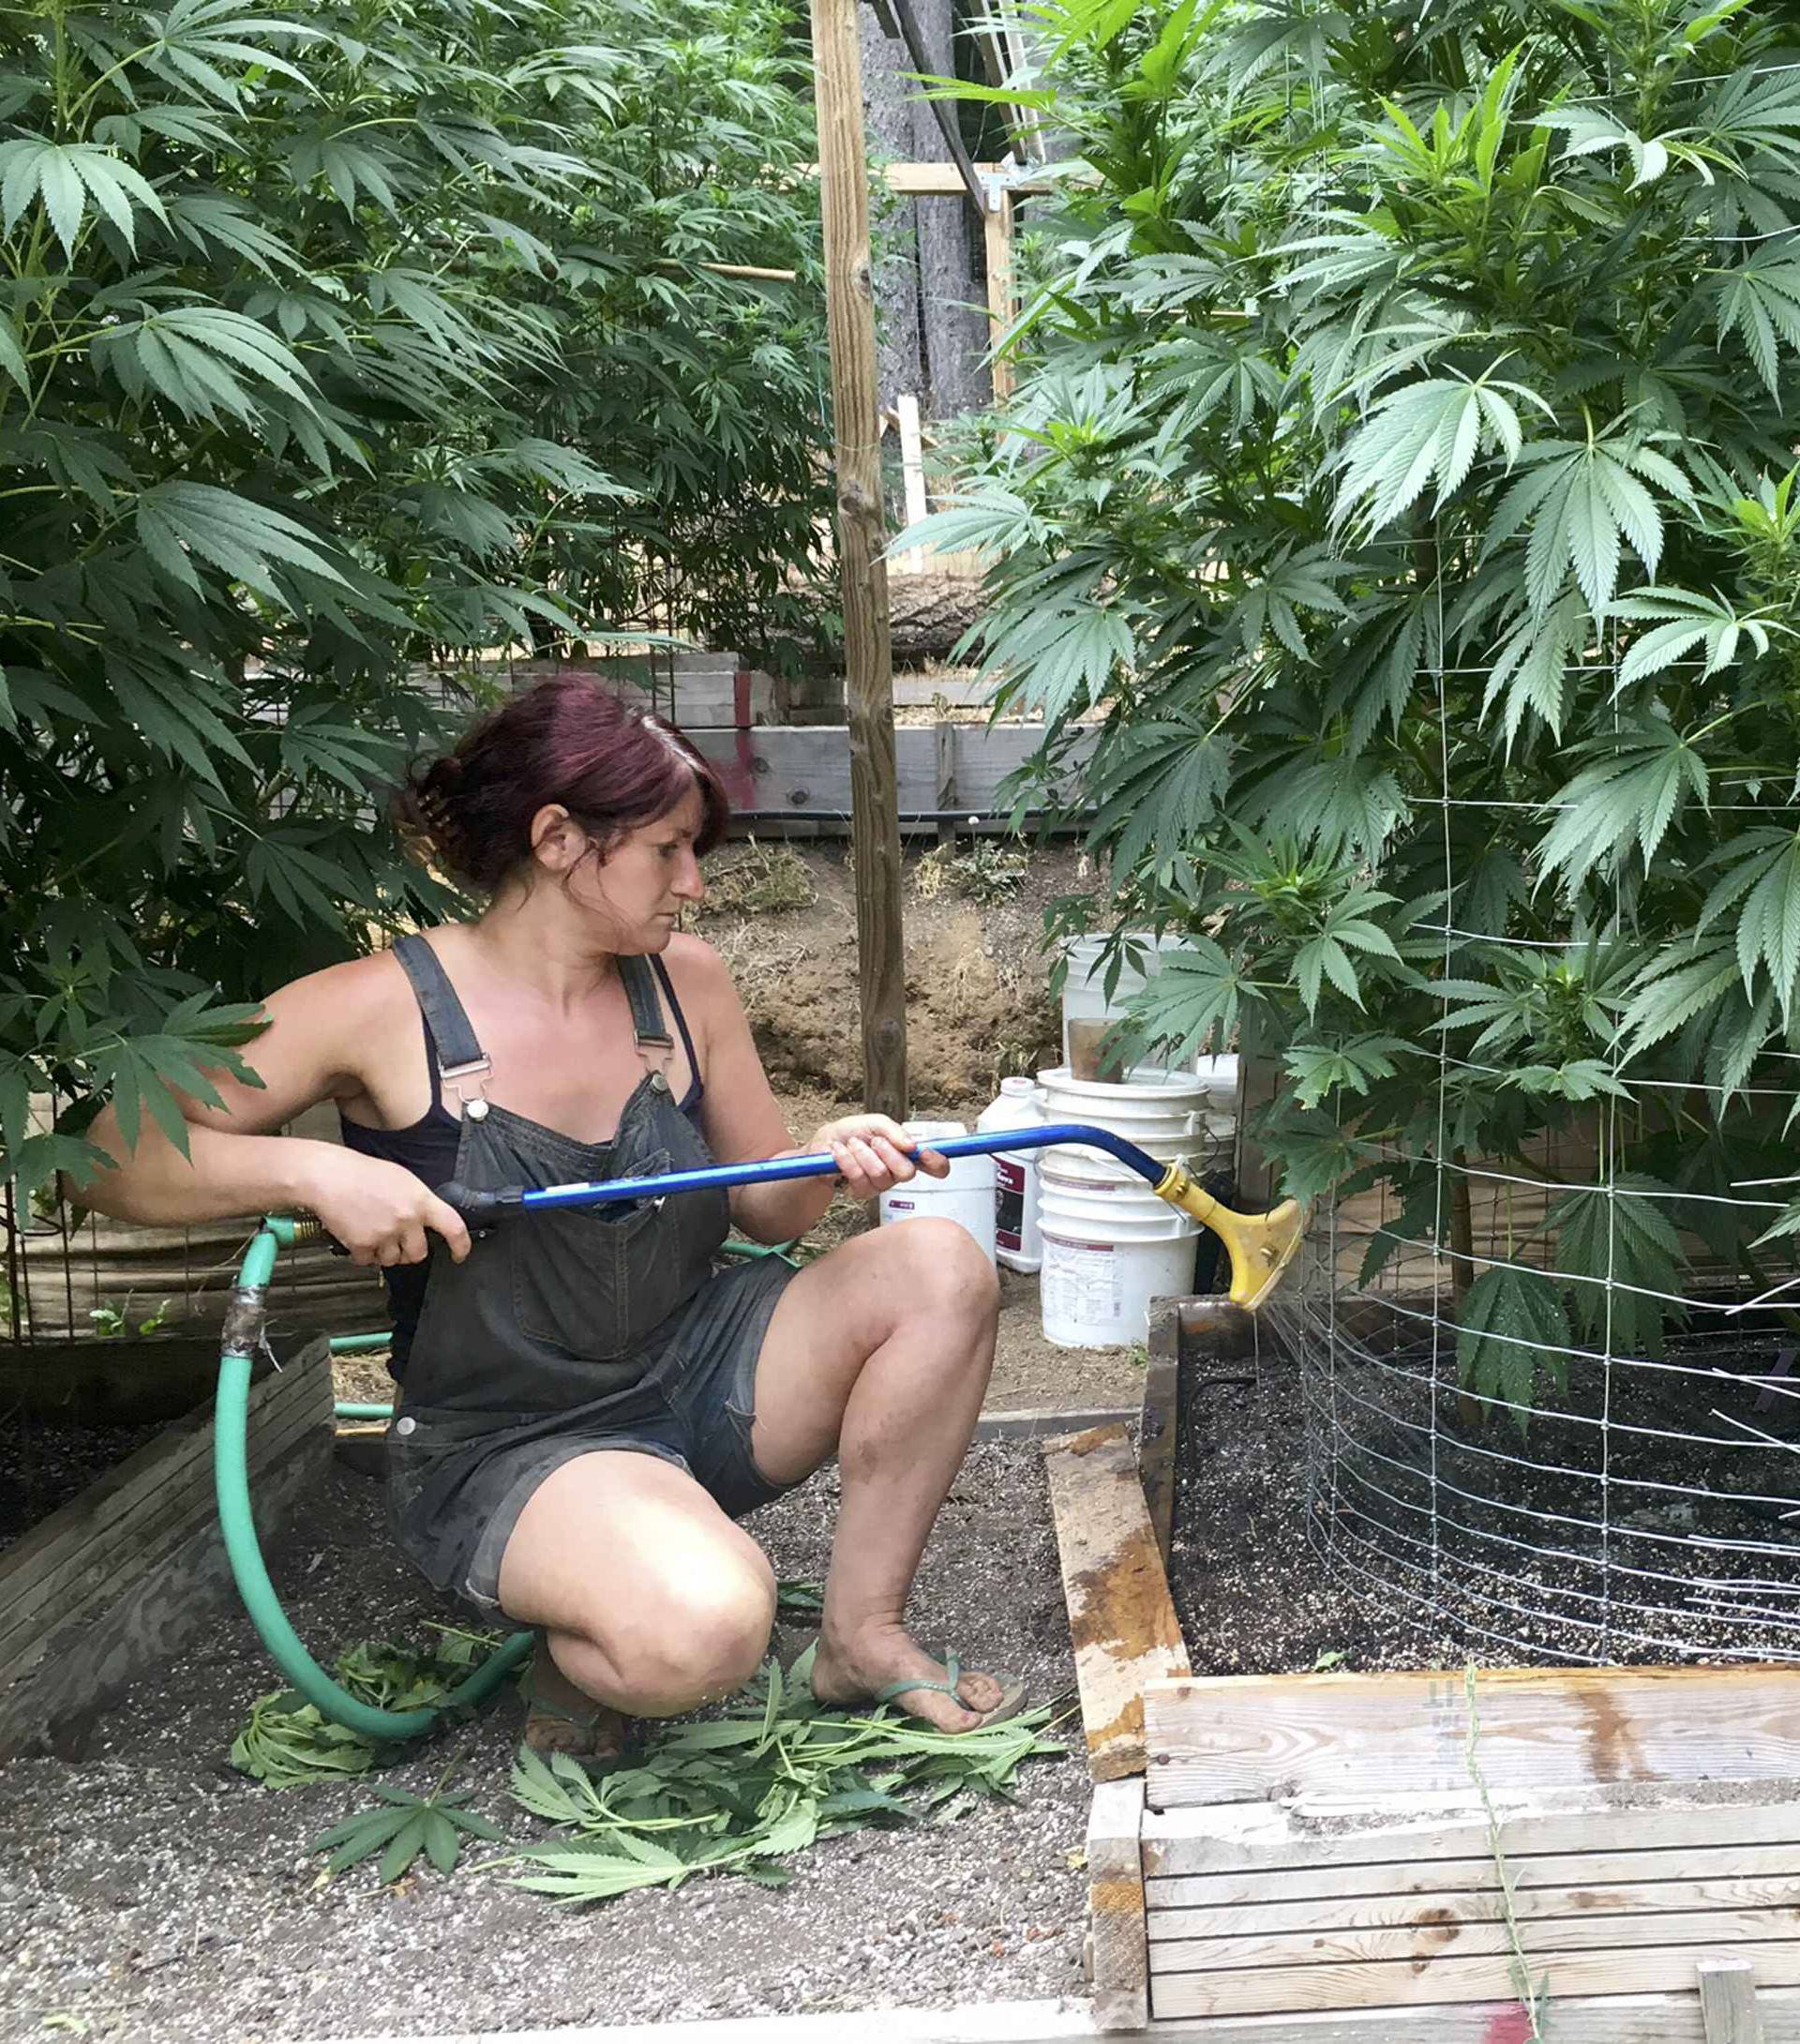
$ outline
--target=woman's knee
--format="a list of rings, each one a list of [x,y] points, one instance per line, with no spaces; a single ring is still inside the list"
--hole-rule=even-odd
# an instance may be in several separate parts
[[[908,1315],[929,1315],[939,1318],[952,1317],[978,1328],[991,1325],[998,1309],[998,1279],[995,1264],[969,1232],[955,1221],[923,1216],[881,1231],[892,1240],[888,1254],[894,1263],[895,1299]]]
[[[777,1596],[772,1572],[759,1555],[753,1561],[730,1562],[699,1580],[668,1584],[655,1605],[625,1624],[604,1627],[609,1656],[633,1692],[620,1706],[639,1717],[677,1716],[737,1690],[756,1674],[769,1649]]]

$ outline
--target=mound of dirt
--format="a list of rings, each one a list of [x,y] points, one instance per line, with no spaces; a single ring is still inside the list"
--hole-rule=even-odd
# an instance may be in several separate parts
[[[980,902],[960,892],[957,859],[909,857],[904,900],[910,1110],[914,1115],[970,1118],[994,1096],[1000,1077],[1053,1065],[1060,1057],[1060,1013],[1047,987],[1052,960],[1042,950],[1043,908],[1051,899],[1085,884],[1078,853],[1035,850],[1019,883],[997,901]],[[700,931],[723,953],[740,988],[766,1069],[777,1090],[820,1094],[848,1106],[861,1101],[862,1071],[853,878],[846,849],[792,847],[809,876],[815,898],[807,906],[747,912],[735,908],[703,915]]]

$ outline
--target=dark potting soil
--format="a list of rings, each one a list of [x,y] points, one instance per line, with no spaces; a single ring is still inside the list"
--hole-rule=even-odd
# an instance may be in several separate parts
[[[0,1553],[161,1432],[164,1422],[154,1421],[125,1425],[82,1425],[48,1421],[23,1413],[0,1413]]]
[[[1800,1657],[1800,1397],[1762,1397],[1761,1376],[1779,1375],[1776,1338],[1673,1343],[1662,1367],[1583,1365],[1521,1435],[1503,1413],[1486,1416],[1458,1405],[1454,1356],[1342,1354],[1299,1360],[1279,1337],[1245,1362],[1195,1358],[1184,1364],[1171,1580],[1195,1674],[1611,1661],[1651,1664]]]

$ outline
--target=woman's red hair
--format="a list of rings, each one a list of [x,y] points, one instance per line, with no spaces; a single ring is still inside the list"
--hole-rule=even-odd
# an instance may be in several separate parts
[[[432,863],[477,891],[490,893],[531,854],[531,821],[546,805],[560,804],[601,842],[602,857],[628,832],[665,815],[697,789],[704,814],[695,849],[704,855],[724,838],[729,804],[717,774],[688,739],[654,714],[627,703],[589,676],[564,673],[539,681],[476,722],[448,754],[414,768],[395,800],[396,821],[409,837],[426,842]]]

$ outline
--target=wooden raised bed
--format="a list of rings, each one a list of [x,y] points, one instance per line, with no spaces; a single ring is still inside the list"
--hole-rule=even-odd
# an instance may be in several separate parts
[[[195,1636],[235,1595],[214,1516],[212,1406],[210,1397],[34,1527],[0,1557],[0,1760],[42,1746],[73,1755],[110,1691]],[[259,1530],[266,1536],[331,1455],[333,1400],[329,1345],[322,1334],[288,1343],[281,1368],[264,1367],[249,1391],[248,1472]]]
[[[1800,1672],[1761,1667],[1481,1670],[1473,1689],[1459,1672],[1192,1678],[1164,1574],[1178,1371],[1227,1367],[1247,1353],[1248,1322],[1215,1300],[1172,1302],[1153,1330],[1140,1479],[1123,1429],[1102,1427],[1049,1444],[1046,1453],[1095,1791],[1088,1845],[1095,2020],[1102,2030],[1198,2044],[1525,2044],[1534,2033],[1519,1987],[1528,1977],[1553,2044],[1800,2044]]]

